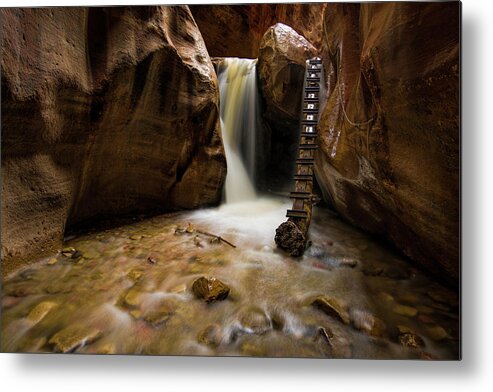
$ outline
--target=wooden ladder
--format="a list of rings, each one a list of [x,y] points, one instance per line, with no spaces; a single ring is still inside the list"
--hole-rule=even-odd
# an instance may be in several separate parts
[[[296,165],[296,170],[294,176],[294,188],[290,195],[293,200],[293,205],[292,209],[288,209],[286,216],[298,226],[307,226],[311,217],[313,182],[313,168],[315,156],[315,152],[318,147],[317,141],[318,131],[318,123],[320,104],[320,83],[324,81],[322,61],[317,57],[307,61],[303,93],[300,128],[300,135]]]

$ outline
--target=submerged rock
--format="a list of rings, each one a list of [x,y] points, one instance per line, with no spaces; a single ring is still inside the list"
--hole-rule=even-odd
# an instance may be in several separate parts
[[[418,310],[416,308],[409,306],[398,304],[396,304],[392,309],[394,313],[404,316],[409,317],[413,317],[417,315],[418,314]]]
[[[368,312],[364,311],[357,310],[351,312],[351,316],[354,327],[369,336],[374,337],[382,337],[386,329],[385,324],[382,320]]]
[[[220,343],[222,339],[222,328],[217,324],[208,325],[204,330],[200,331],[197,338],[200,343],[214,347],[217,347]]]
[[[242,327],[246,332],[256,334],[262,334],[272,329],[273,328],[271,320],[269,318],[262,309],[256,308],[251,308],[242,312],[242,314],[238,317]]]
[[[317,296],[311,303],[311,305],[319,309],[325,313],[341,321],[345,324],[349,324],[350,320],[349,315],[347,311],[339,302],[339,301],[334,298],[329,297],[325,296]]]
[[[395,330],[394,334],[400,344],[405,347],[414,348],[424,347],[425,344],[422,338],[418,335],[410,328],[404,325],[398,325]]]
[[[49,340],[49,344],[54,345],[54,349],[59,352],[65,353],[73,351],[78,348],[94,341],[100,337],[102,333],[98,329],[91,327],[75,325],[72,325],[58,332]]]
[[[448,334],[444,328],[440,326],[436,325],[437,326],[433,326],[426,329],[427,333],[428,336],[432,339],[436,341],[440,341],[445,339],[448,338]]]
[[[45,301],[44,301],[35,306],[29,313],[27,317],[27,318],[32,324],[36,324],[42,320],[51,310],[57,306],[57,304],[53,302]]]
[[[219,280],[213,277],[200,277],[193,282],[192,287],[192,291],[197,298],[205,300],[207,303],[224,300],[228,297],[230,290],[228,286]]]

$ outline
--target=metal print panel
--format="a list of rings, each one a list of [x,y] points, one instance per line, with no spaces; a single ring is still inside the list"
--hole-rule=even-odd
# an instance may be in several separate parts
[[[1,119],[2,190],[1,199],[2,288],[1,343],[2,352],[53,353],[452,360],[460,359],[460,2],[387,2],[107,7],[2,8]]]

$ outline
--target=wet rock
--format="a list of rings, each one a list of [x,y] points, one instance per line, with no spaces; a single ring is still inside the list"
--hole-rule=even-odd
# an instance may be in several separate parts
[[[417,315],[418,314],[418,310],[416,308],[404,305],[398,304],[397,304],[392,309],[394,313],[404,316],[409,317],[413,317]]]
[[[242,353],[243,354],[249,356],[253,356],[257,357],[266,356],[266,352],[264,348],[260,345],[256,344],[252,342],[245,342],[241,345],[240,349]]]
[[[399,296],[399,301],[400,299],[403,303],[404,302],[412,304],[416,304],[419,302],[419,298],[417,295],[411,294],[405,294]]]
[[[325,296],[317,296],[311,303],[311,305],[319,309],[328,315],[333,317],[339,320],[345,324],[349,324],[350,320],[349,315],[347,311],[339,302],[339,301],[334,298],[329,297]]]
[[[197,338],[200,343],[213,347],[217,347],[220,343],[222,339],[222,331],[221,327],[217,324],[209,325],[203,330],[199,333]]]
[[[154,257],[150,256],[147,258],[147,262],[150,264],[157,264],[157,259]]]
[[[193,282],[192,287],[192,291],[197,298],[205,300],[208,303],[212,302],[225,300],[228,296],[230,289],[228,286],[219,280],[213,277],[200,277]]]
[[[48,260],[47,264],[49,265],[53,265],[57,263],[59,261],[55,258],[52,258]]]
[[[395,330],[394,334],[397,340],[402,346],[412,348],[417,348],[426,346],[423,339],[418,335],[410,328],[404,325],[398,325]]]
[[[135,282],[139,281],[141,278],[144,272],[142,270],[134,268],[135,269],[130,270],[127,274],[128,277]]]
[[[435,313],[435,310],[432,308],[428,306],[424,305],[417,305],[416,307],[420,313],[423,313],[429,315]]]
[[[419,335],[412,333],[406,333],[399,335],[399,336],[398,340],[402,346],[411,348],[415,348],[424,347],[425,345],[424,341],[423,340]]]
[[[129,237],[131,240],[138,240],[142,239],[142,235],[136,235],[138,234],[134,235],[133,235]]]
[[[351,312],[352,323],[355,328],[371,337],[383,337],[386,328],[385,324],[382,320],[368,312],[359,310],[356,310]]]
[[[75,260],[79,260],[83,255],[83,253],[81,251],[77,250],[73,253],[72,252],[71,259]]]
[[[57,304],[53,302],[45,301],[44,301],[35,306],[29,313],[27,316],[27,318],[32,324],[36,324],[40,322],[53,308],[57,307]]]
[[[150,324],[155,327],[165,324],[175,313],[178,307],[178,303],[171,299],[164,299],[155,307],[151,310],[144,316],[144,320]]]
[[[72,247],[66,247],[62,249],[62,255],[66,257],[71,257],[76,251],[76,249]]]
[[[418,319],[421,323],[428,324],[434,324],[435,321],[427,315],[425,314],[420,314],[418,315]]]
[[[294,223],[290,221],[287,221],[283,223],[276,229],[275,242],[278,247],[286,252],[290,255],[294,257],[298,257],[302,255],[305,249],[306,239],[304,235]]]
[[[339,266],[344,267],[355,268],[358,264],[358,260],[349,258],[342,258],[338,260],[338,262]]]
[[[440,341],[445,339],[448,338],[448,334],[444,328],[440,326],[433,326],[426,329],[427,333],[428,336],[432,339],[436,341]]]
[[[49,344],[53,345],[55,350],[59,352],[66,353],[71,352],[82,346],[89,344],[99,338],[103,334],[99,330],[93,327],[74,325],[72,325],[54,334],[49,341]]]
[[[139,306],[142,300],[142,298],[143,292],[139,289],[135,287],[132,287],[125,293],[122,299],[123,300],[123,304],[128,307],[134,307]]]
[[[380,276],[382,275],[384,271],[383,268],[373,265],[368,265],[363,268],[362,271],[365,276],[372,276],[370,277]]]
[[[272,325],[271,321],[264,311],[258,308],[251,308],[246,310],[239,316],[239,320],[244,331],[248,333],[258,334],[262,334],[272,329]]]
[[[384,302],[389,303],[394,301],[394,297],[391,295],[385,292],[379,292],[378,294],[378,298]]]

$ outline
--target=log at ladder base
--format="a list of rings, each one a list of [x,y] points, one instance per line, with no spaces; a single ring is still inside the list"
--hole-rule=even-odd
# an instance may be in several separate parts
[[[316,150],[318,146],[317,141],[317,128],[320,104],[320,87],[324,79],[322,61],[317,57],[307,61],[303,94],[301,128],[294,180],[294,189],[289,196],[293,199],[293,206],[287,213],[288,220],[280,225],[276,230],[275,240],[277,247],[296,257],[301,256],[306,248],[309,227],[312,214],[313,194],[313,168]]]

